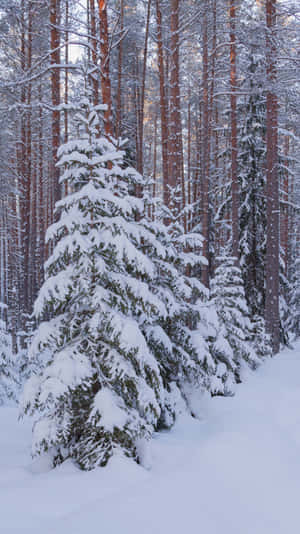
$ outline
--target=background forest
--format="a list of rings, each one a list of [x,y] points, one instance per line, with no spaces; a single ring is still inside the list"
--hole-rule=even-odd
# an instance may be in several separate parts
[[[0,171],[0,402],[19,395],[15,392],[31,374],[23,399],[23,411],[44,413],[34,433],[35,453],[53,445],[57,464],[70,454],[83,469],[105,464],[117,443],[131,456],[137,457],[137,438],[150,436],[154,430],[171,426],[183,401],[193,412],[190,391],[195,385],[213,394],[232,395],[235,384],[243,379],[243,365],[255,368],[263,357],[274,354],[300,334],[300,171],[299,10],[298,1],[260,0],[108,0],[8,0],[0,2]],[[49,377],[61,384],[49,384]]]

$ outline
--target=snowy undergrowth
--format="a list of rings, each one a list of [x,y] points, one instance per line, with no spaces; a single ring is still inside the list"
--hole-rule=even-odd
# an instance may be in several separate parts
[[[238,386],[235,397],[202,397],[198,405],[200,420],[185,416],[179,419],[171,431],[156,434],[151,443],[152,469],[148,470],[123,457],[115,456],[105,468],[83,473],[68,460],[54,470],[40,460],[30,461],[31,423],[26,420],[18,424],[15,410],[11,408],[0,408],[1,437],[0,444],[0,491],[1,513],[0,532],[4,534],[51,534],[82,534],[98,530],[106,534],[176,534],[197,532],[201,529],[205,534],[288,534],[297,532],[299,519],[300,461],[300,342],[294,351],[286,349],[278,356],[269,360],[254,372],[249,371],[246,382]]]

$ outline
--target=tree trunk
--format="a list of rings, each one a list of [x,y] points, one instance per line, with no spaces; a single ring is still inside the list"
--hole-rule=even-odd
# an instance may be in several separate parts
[[[204,239],[202,252],[207,261],[207,265],[202,266],[201,270],[202,276],[201,276],[203,284],[208,288],[209,286],[209,246],[210,236],[209,195],[209,153],[208,136],[207,138],[209,123],[209,106],[208,67],[208,27],[207,14],[209,10],[209,5],[208,0],[205,1],[205,9],[203,19],[203,33],[202,50],[203,72],[202,89],[203,111],[203,116],[201,136],[202,154],[202,165],[201,212],[202,232]]]
[[[50,35],[51,57],[51,87],[52,109],[52,158],[51,173],[53,192],[53,199],[54,203],[60,199],[59,169],[56,165],[57,161],[57,152],[60,145],[60,112],[59,110],[60,100],[60,31],[59,27],[60,21],[60,0],[50,0]]]
[[[121,135],[122,111],[122,82],[123,60],[123,42],[124,20],[124,0],[120,0],[120,30],[121,38],[118,47],[118,83],[117,87],[116,110],[116,139],[118,139]]]
[[[235,0],[230,0],[230,95],[231,117],[231,181],[232,203],[232,253],[238,262],[239,254],[239,190],[238,179],[237,156],[237,102],[236,91],[237,87],[236,64],[236,35],[235,31],[236,21],[236,11]]]
[[[144,131],[144,118],[145,96],[145,88],[146,76],[147,62],[148,44],[149,28],[150,20],[151,4],[151,0],[148,0],[147,7],[147,13],[145,34],[145,38],[143,56],[143,66],[141,84],[140,99],[139,112],[138,119],[139,117],[138,128],[138,133],[139,141],[138,145],[139,147],[139,152],[137,155],[137,170],[143,175],[143,153]]]
[[[276,74],[276,50],[275,37],[276,15],[276,0],[266,0],[266,53],[267,75],[266,128],[266,145],[267,155],[266,160],[267,170],[267,236],[266,259],[266,296],[265,311],[266,329],[271,337],[273,352],[275,354],[279,351],[280,341],[279,295],[279,195],[278,172],[278,104],[275,92]]]
[[[170,104],[169,117],[170,121],[169,142],[169,183],[172,188],[181,187],[181,206],[184,207],[185,203],[185,192],[183,172],[183,154],[182,135],[181,114],[180,91],[179,41],[179,0],[171,0],[171,15],[170,28],[171,32],[170,53]],[[174,206],[178,208],[180,206]]]
[[[280,208],[280,234],[281,232],[280,241],[281,245],[284,256],[285,270],[286,276],[288,272],[289,242],[289,178],[289,136],[285,136],[284,141],[284,157],[285,155],[284,164],[285,168],[283,172],[282,195],[282,204]]]
[[[168,184],[169,186],[168,167],[168,109],[166,93],[165,73],[164,64],[163,44],[162,23],[162,16],[160,4],[160,0],[156,0],[156,10],[157,32],[158,65],[159,73],[160,95],[160,110],[161,132],[162,154],[163,187],[163,198],[165,206],[169,206],[170,202],[170,198]]]
[[[110,58],[109,35],[108,33],[107,0],[98,0],[100,30],[100,50],[101,58],[100,62],[101,70],[101,81],[102,103],[106,105],[107,109],[104,113],[104,128],[105,134],[108,138],[113,135],[112,117],[112,109],[111,86],[109,67]]]
[[[94,106],[99,105],[99,84],[98,80],[97,53],[97,46],[96,23],[95,0],[90,0],[90,32],[91,36],[92,58],[92,66],[91,81],[93,92],[93,102]]]

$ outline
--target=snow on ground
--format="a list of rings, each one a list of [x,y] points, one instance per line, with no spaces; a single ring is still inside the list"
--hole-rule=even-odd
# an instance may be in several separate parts
[[[44,461],[32,462],[30,455],[31,421],[17,422],[17,411],[12,408],[0,408],[0,534],[7,534],[151,534],[296,534],[300,528],[300,344],[293,350],[286,350],[248,377],[246,383],[240,386],[234,398],[206,398],[201,401],[202,420],[184,417],[171,432],[160,434],[152,441],[152,469],[148,471],[123,458],[115,458],[106,468],[87,473],[81,472],[69,460],[57,469],[49,471]]]

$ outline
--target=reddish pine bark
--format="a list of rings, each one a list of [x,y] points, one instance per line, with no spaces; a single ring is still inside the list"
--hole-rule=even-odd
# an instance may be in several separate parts
[[[121,38],[118,47],[118,83],[117,87],[116,108],[116,139],[118,139],[121,135],[122,108],[122,82],[123,60],[123,38],[122,38],[124,27],[124,0],[121,0],[120,5],[120,28]]]
[[[69,21],[69,0],[65,0],[65,25],[66,29],[65,34],[65,64],[68,65],[69,61],[69,43],[68,45],[69,35],[68,27]],[[64,102],[67,107],[69,100],[69,86],[68,67],[65,68],[64,85]],[[67,143],[68,139],[68,111],[69,110],[65,109],[64,114],[64,142]],[[66,196],[68,193],[68,185],[65,181],[64,188],[64,195]]]
[[[90,0],[90,31],[91,37],[92,57],[93,71],[91,77],[92,86],[93,90],[93,104],[96,106],[99,102],[99,84],[98,80],[97,59],[97,47],[96,24],[95,1],[96,0]]]
[[[239,197],[238,178],[237,155],[237,102],[236,91],[237,87],[236,64],[236,35],[235,31],[236,27],[236,11],[235,0],[230,0],[230,83],[231,127],[231,181],[232,203],[232,254],[238,261],[239,253]]]
[[[171,32],[170,47],[170,95],[169,122],[170,126],[169,135],[169,183],[171,187],[181,186],[182,204],[183,208],[185,205],[185,192],[183,172],[183,157],[182,134],[181,114],[180,89],[179,40],[179,0],[171,0],[171,11],[170,28]]]
[[[102,102],[107,106],[107,110],[104,113],[104,128],[105,134],[108,138],[113,135],[112,117],[112,109],[111,86],[109,67],[110,54],[107,11],[107,0],[98,0],[100,30],[100,53],[101,57],[100,61],[101,71],[101,80]]]
[[[38,139],[39,141],[39,151],[38,182],[38,218],[39,216],[38,225],[38,287],[41,287],[43,281],[44,275],[44,267],[45,251],[44,247],[45,235],[45,227],[46,211],[44,203],[43,169],[44,152],[43,143],[43,110],[41,105],[39,111]],[[42,87],[40,83],[39,90],[39,100],[42,101]]]
[[[279,352],[280,340],[279,295],[279,195],[278,172],[278,106],[277,97],[275,93],[276,73],[276,49],[275,36],[276,14],[276,0],[266,0],[266,53],[267,75],[266,128],[266,147],[267,153],[266,157],[267,189],[267,235],[266,258],[266,295],[265,310],[266,330],[270,334],[272,342],[273,353]]]
[[[53,192],[53,199],[54,203],[60,198],[59,169],[56,165],[57,161],[57,152],[60,145],[60,112],[58,108],[60,104],[60,33],[59,29],[60,19],[60,0],[50,0],[50,36],[51,58],[51,87],[52,109],[52,160],[51,173]]]

